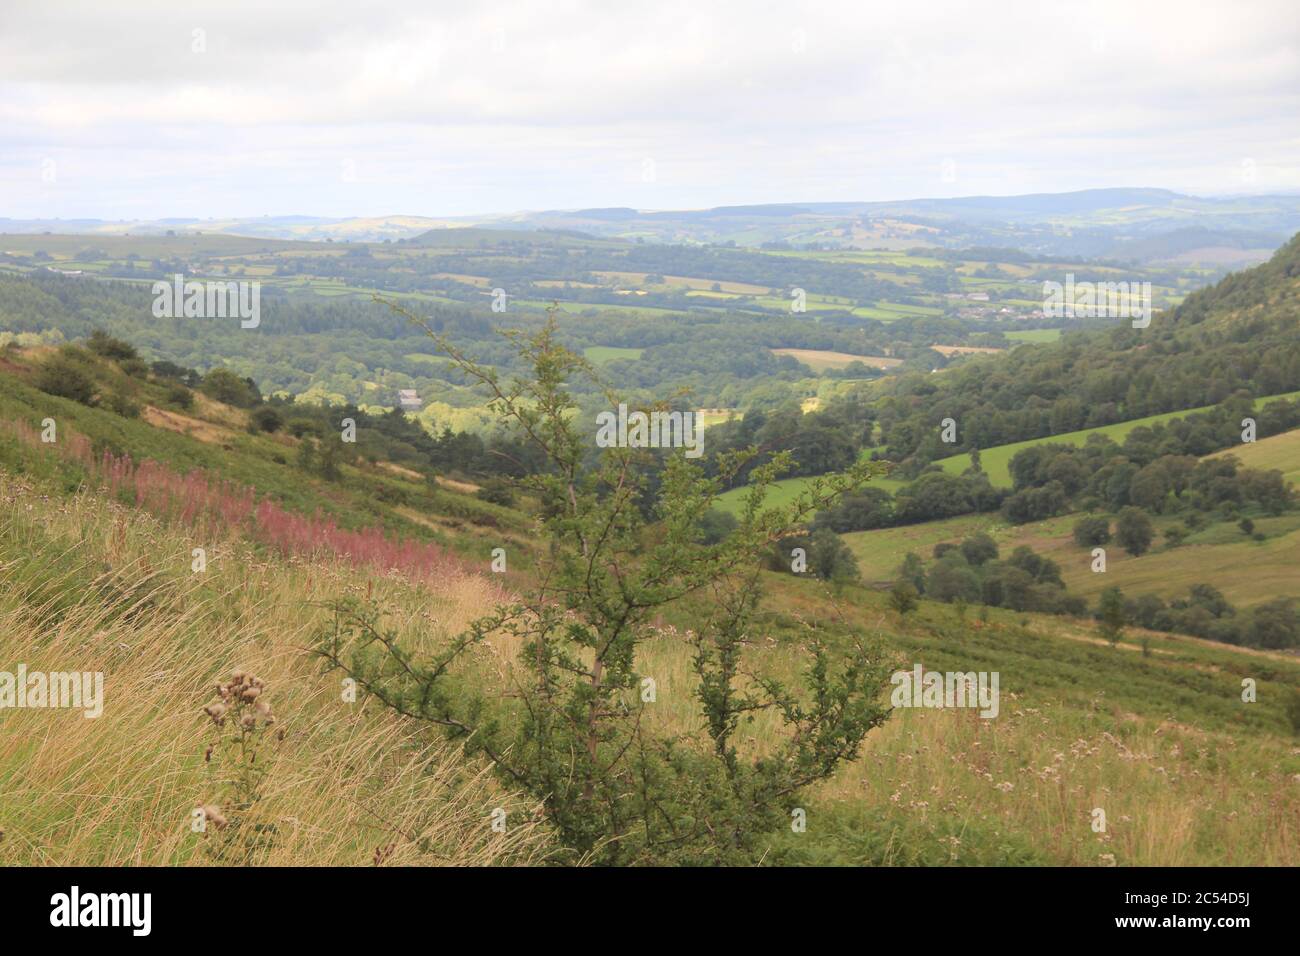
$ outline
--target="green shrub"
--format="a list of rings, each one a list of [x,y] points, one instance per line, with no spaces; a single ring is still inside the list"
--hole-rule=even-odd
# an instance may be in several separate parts
[[[167,403],[183,410],[191,410],[194,405],[194,397],[192,391],[183,385],[177,383],[169,386],[165,394],[164,399]]]
[[[256,409],[250,414],[250,425],[256,430],[268,433],[276,432],[282,428],[284,424],[282,417],[275,409],[269,406],[264,406]]]
[[[1074,525],[1073,532],[1074,541],[1080,546],[1089,548],[1104,545],[1111,540],[1110,524],[1109,519],[1101,516],[1089,516],[1081,519]]]
[[[84,363],[77,360],[74,355],[65,350],[55,354],[45,361],[37,372],[34,383],[38,389],[49,394],[70,399],[85,405],[94,405],[95,384]]]

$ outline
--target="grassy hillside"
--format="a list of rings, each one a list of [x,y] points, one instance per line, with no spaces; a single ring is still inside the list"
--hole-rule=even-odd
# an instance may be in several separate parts
[[[1235,456],[1246,467],[1263,470],[1278,470],[1282,472],[1285,480],[1300,484],[1300,430],[1293,430],[1281,434],[1258,440],[1254,443],[1244,444],[1219,454]]]
[[[63,712],[12,711],[0,755],[0,825],[7,834],[0,855],[5,863],[204,863],[212,842],[187,828],[192,807],[208,801],[222,774],[202,757],[214,731],[202,711],[214,682],[241,667],[265,677],[284,738],[270,753],[264,794],[247,818],[274,826],[273,838],[247,855],[255,863],[366,865],[391,844],[390,864],[544,862],[549,841],[528,807],[504,792],[455,750],[378,709],[341,702],[337,678],[325,678],[303,650],[321,618],[319,602],[334,594],[364,591],[402,621],[432,621],[430,638],[452,632],[498,598],[489,583],[473,575],[425,586],[324,561],[286,563],[251,550],[236,538],[213,543],[206,573],[190,573],[192,535],[88,494],[48,500],[29,484],[5,476],[0,557],[4,657],[38,667],[105,671],[105,720]],[[1290,778],[1300,770],[1282,710],[1282,690],[1300,680],[1295,661],[1166,635],[1154,636],[1152,657],[1108,647],[1084,624],[997,611],[963,625],[947,607],[929,605],[904,624],[869,593],[851,588],[839,605],[845,624],[881,635],[902,666],[1001,672],[1000,717],[985,721],[968,712],[901,711],[869,739],[861,757],[808,795],[808,832],[772,835],[769,863],[1297,864],[1300,860],[1300,795]],[[798,635],[833,613],[829,596],[813,583],[774,578],[768,638],[753,649],[781,673],[798,668]],[[657,679],[662,703],[654,718],[689,742],[697,739],[685,619],[666,622],[643,665]],[[1260,703],[1241,704],[1237,689],[1242,675],[1260,680]],[[746,731],[745,746],[763,748],[770,723],[762,716]],[[491,834],[487,814],[508,807],[509,834]],[[1107,809],[1110,830],[1099,836],[1088,826],[1096,806]]]
[[[376,708],[344,702],[337,679],[322,679],[318,665],[301,651],[323,619],[320,599],[361,588],[412,615],[428,615],[454,629],[495,594],[489,583],[472,575],[445,579],[437,588],[324,560],[288,562],[267,556],[237,538],[212,539],[90,494],[49,500],[31,482],[0,473],[0,656],[10,672],[21,661],[30,670],[104,672],[104,713],[96,720],[68,710],[6,709],[0,745],[0,865],[148,865],[211,864],[215,848],[229,844],[225,861],[269,865],[370,865],[381,848],[391,847],[386,863],[414,865],[526,863],[544,858],[549,839],[532,821],[531,809],[498,788],[483,767]],[[205,762],[205,751],[220,733],[202,711],[214,698],[213,687],[240,668],[264,679],[277,722],[262,755],[266,782],[239,830],[261,828],[258,846],[246,849],[241,835],[213,827],[207,835],[191,832],[194,808],[216,803],[231,820],[237,815],[221,794],[232,768],[219,754]],[[519,823],[506,834],[491,833],[486,816],[496,806],[508,807]],[[200,541],[209,550],[206,571],[192,573],[191,550]]]
[[[1058,563],[1068,589],[1093,601],[1108,585],[1119,584],[1128,595],[1155,594],[1168,598],[1185,594],[1192,584],[1210,583],[1235,605],[1246,607],[1283,596],[1300,597],[1300,587],[1293,570],[1300,557],[1300,517],[1293,513],[1277,516],[1251,514],[1255,533],[1264,536],[1261,541],[1243,533],[1234,520],[1218,520],[1188,534],[1181,544],[1171,547],[1161,534],[1150,552],[1134,558],[1113,542],[1107,548],[1108,571],[1103,575],[1091,571],[1091,549],[1078,546],[1071,535],[1074,524],[1084,515],[1071,514],[1017,526],[994,514],[974,515],[844,535],[867,582],[891,581],[902,559],[910,551],[927,558],[937,543],[958,542],[979,532],[991,535],[1005,553],[1023,544]],[[1249,467],[1281,471],[1287,481],[1300,481],[1300,429],[1206,457],[1234,456]],[[1183,524],[1180,515],[1154,516],[1157,532]]]
[[[294,514],[324,516],[345,528],[360,529],[382,524],[393,537],[424,541],[480,556],[485,552],[474,536],[511,537],[525,535],[529,523],[516,512],[456,491],[447,485],[431,486],[417,473],[361,462],[343,466],[338,481],[323,481],[295,465],[299,441],[286,434],[251,433],[247,428],[247,413],[196,395],[197,408],[183,413],[165,401],[165,387],[121,375],[110,362],[97,366],[101,388],[123,388],[141,411],[134,419],[40,391],[31,384],[33,373],[50,350],[10,351],[0,366],[0,421],[39,431],[43,419],[53,418],[61,440],[53,446],[66,451],[77,435],[91,444],[97,457],[103,453],[159,462],[180,475],[196,470],[239,487],[256,489],[258,499],[270,499]],[[73,491],[89,478],[85,464],[63,455],[38,454],[16,439],[13,429],[0,427],[0,465],[16,474],[31,473]]]
[[[903,558],[910,550],[927,559],[937,543],[957,543],[977,533],[988,533],[1006,553],[1023,544],[1058,563],[1068,590],[1094,601],[1104,588],[1118,584],[1128,595],[1155,594],[1168,598],[1185,594],[1191,585],[1209,582],[1234,604],[1244,607],[1287,595],[1300,597],[1300,587],[1293,570],[1300,557],[1300,517],[1293,514],[1274,518],[1257,516],[1253,519],[1256,531],[1266,536],[1258,542],[1243,534],[1233,522],[1221,522],[1189,536],[1177,548],[1159,543],[1149,552],[1135,559],[1112,542],[1107,548],[1107,573],[1091,572],[1091,549],[1078,546],[1072,538],[1072,527],[1083,515],[1075,514],[1013,526],[996,515],[968,515],[940,521],[846,534],[843,538],[855,555],[865,581],[879,583],[892,581]],[[1158,529],[1180,524],[1177,518],[1157,518]]]
[[[215,405],[197,408],[191,424],[144,413],[136,420],[48,396],[25,383],[22,365],[0,374],[0,408],[14,426],[0,430],[0,656],[30,668],[104,672],[106,718],[92,721],[70,711],[9,710],[0,749],[0,863],[531,864],[555,859],[556,841],[532,806],[435,732],[366,701],[347,702],[337,674],[325,675],[309,649],[328,621],[322,605],[345,595],[368,601],[419,650],[429,650],[529,583],[530,514],[421,484],[380,463],[349,466],[339,482],[324,482],[274,458],[290,446],[241,429],[239,411]],[[801,798],[808,831],[778,830],[762,838],[766,864],[1300,864],[1300,762],[1286,705],[1300,675],[1296,659],[1166,634],[1151,635],[1149,656],[1127,643],[1108,648],[1090,622],[992,609],[977,615],[930,602],[901,619],[878,591],[850,585],[834,595],[818,582],[764,571],[769,590],[743,664],[789,683],[807,666],[810,641],[845,650],[861,634],[875,637],[899,668],[999,672],[1000,715],[988,721],[967,710],[897,710],[852,760]],[[174,473],[240,482],[293,515],[323,513],[446,548],[452,557],[436,574],[412,574],[324,546],[279,547],[258,524],[156,507],[88,458],[31,439],[46,416],[58,420],[62,444],[79,436],[114,455],[159,461]],[[647,726],[688,748],[709,747],[699,713],[692,630],[710,609],[702,595],[665,612],[637,665],[659,688]],[[253,797],[231,803],[234,774],[226,750],[204,757],[221,732],[203,713],[216,685],[238,669],[261,676],[277,720],[260,744],[264,776]],[[457,677],[489,695],[509,693],[520,645],[495,634]],[[870,578],[888,548],[920,549],[920,539],[970,528],[940,523],[884,532],[872,542],[849,535]],[[780,721],[767,709],[742,726],[734,742],[742,756],[772,752]],[[216,803],[239,824],[198,835],[189,826],[194,807]],[[511,575],[486,573],[486,548],[502,540],[512,541]],[[1258,681],[1258,702],[1246,704],[1239,695],[1243,677]],[[493,833],[490,814],[507,810],[507,833]],[[1101,835],[1089,825],[1098,806],[1110,823]],[[406,490],[405,499],[379,500],[378,487]],[[206,569],[194,571],[195,547],[206,549]]]
[[[1139,418],[1114,424],[1060,434],[1046,438],[1014,443],[981,450],[981,465],[995,487],[1011,487],[1012,482],[1009,470],[1010,461],[1019,451],[1035,445],[1049,443],[1083,446],[1093,434],[1105,436],[1120,444],[1133,429],[1174,420],[1209,410],[1209,406]],[[962,454],[942,459],[938,463],[949,474],[959,474],[970,466],[970,455]],[[1299,391],[1257,399],[1255,403],[1256,410],[1271,401],[1279,399],[1293,400],[1300,396]]]
[[[1084,446],[1090,435],[1099,434],[1121,443],[1133,429],[1174,420],[1209,410],[1210,406],[1158,415],[980,450],[981,465],[995,487],[1011,488],[1012,483],[1008,465],[1016,453],[1032,446],[1051,443]],[[1263,465],[1264,460],[1286,458],[1293,446],[1289,443],[1278,442],[1279,435],[1223,454],[1236,454],[1248,467],[1279,468],[1278,464]],[[770,498],[773,503],[783,504],[792,501],[802,492],[811,478],[800,477],[781,480],[774,485]],[[947,473],[957,475],[970,467],[970,455],[960,454],[936,461]],[[735,489],[723,495],[718,504],[722,510],[738,514],[745,490]],[[907,483],[898,479],[878,478],[871,485],[893,493]],[[1257,409],[1276,399],[1294,400],[1300,396],[1300,391],[1259,398],[1254,404]],[[1289,479],[1300,480],[1300,467],[1293,463],[1283,470]],[[1246,460],[1248,455],[1259,464]]]

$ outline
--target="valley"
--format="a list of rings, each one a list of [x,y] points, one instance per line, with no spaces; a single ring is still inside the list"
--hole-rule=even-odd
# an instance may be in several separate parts
[[[607,236],[473,227],[366,244],[205,235],[4,235],[0,265],[0,609],[9,656],[28,646],[27,667],[104,673],[106,724],[63,713],[69,733],[16,744],[45,714],[14,710],[0,763],[0,857],[11,863],[362,865],[369,861],[490,865],[761,862],[765,865],[1292,865],[1297,861],[1300,593],[1293,571],[1300,548],[1300,366],[1296,240],[1259,267],[1219,277],[1201,267],[1139,271],[1161,302],[1148,329],[1104,317],[1049,324],[1034,297],[1063,268],[1101,279],[1133,268],[981,250],[757,249],[664,246]],[[710,752],[796,788],[808,833],[781,824],[790,807],[728,803],[727,790],[677,791],[672,814],[721,813],[746,832],[738,844],[632,835],[604,845],[563,809],[586,802],[582,787],[549,797],[497,747],[530,747],[533,626],[546,627],[552,576],[574,582],[567,522],[611,522],[599,600],[565,597],[637,649],[636,664],[600,690],[618,730],[574,740],[654,774],[711,774]],[[204,685],[242,667],[272,687],[278,731],[257,731],[266,785],[224,783],[205,769]],[[961,709],[882,708],[886,675],[907,668],[1000,675],[997,719]],[[701,414],[704,458],[593,441],[612,394],[632,406]],[[262,283],[257,323],[154,313],[151,283],[179,272],[189,280]],[[556,687],[598,665],[600,651],[576,630]],[[242,829],[202,840],[178,825],[197,806],[209,821],[233,811]],[[809,719],[855,741],[832,756],[805,749]],[[511,820],[506,840],[485,839],[468,821],[490,810]],[[583,766],[589,784],[640,797],[598,762]],[[609,601],[646,606],[626,633],[605,617]],[[112,757],[101,791],[73,786],[104,753]],[[703,634],[738,661],[740,670],[713,672]],[[700,590],[693,567],[743,570]],[[722,679],[755,708],[709,696]],[[537,427],[569,439],[539,452]],[[805,716],[841,692],[844,710]],[[658,573],[684,583],[663,602]],[[579,508],[557,524],[557,503],[572,496]],[[1111,819],[1103,833],[1088,825],[1098,805]],[[458,730],[489,713],[481,735]]]

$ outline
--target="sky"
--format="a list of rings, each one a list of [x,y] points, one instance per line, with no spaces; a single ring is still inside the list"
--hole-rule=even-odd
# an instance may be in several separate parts
[[[868,200],[1059,191],[1110,186],[1150,186],[1203,195],[1300,191],[1300,4],[1295,0],[899,2],[693,2],[432,0],[379,3],[279,0],[68,2],[0,0],[0,217],[138,219],[277,215],[434,217],[602,206],[675,209],[751,203]]]

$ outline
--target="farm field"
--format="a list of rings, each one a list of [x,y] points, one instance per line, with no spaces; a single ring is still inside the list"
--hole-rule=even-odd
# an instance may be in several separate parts
[[[1246,443],[1209,457],[1234,456],[1246,467],[1267,470],[1275,469],[1282,472],[1285,480],[1293,482],[1300,486],[1300,428],[1262,439],[1252,443]]]
[[[1153,416],[1045,438],[982,449],[980,453],[982,467],[996,487],[1010,488],[1009,464],[1014,455],[1025,448],[1044,443],[1062,443],[1082,446],[1093,433],[1104,434],[1119,442],[1134,428],[1179,418],[1205,410],[1209,407]],[[1271,460],[1291,462],[1291,468],[1282,470],[1292,479],[1300,480],[1300,464],[1288,457],[1291,450],[1300,445],[1300,439],[1290,438],[1286,442],[1270,446],[1264,454]],[[787,503],[795,498],[810,478],[786,478],[774,483],[771,495],[774,502]],[[964,453],[937,461],[947,473],[958,475],[970,466],[970,456]],[[743,490],[734,488],[719,498],[719,508],[737,513]],[[872,485],[893,493],[907,483],[898,479],[878,478],[873,480]],[[1257,408],[1277,398],[1293,399],[1300,396],[1300,391],[1277,396],[1269,396],[1256,401]],[[1222,454],[1256,454],[1248,445]],[[1275,439],[1265,439],[1255,445],[1260,446]],[[885,449],[867,449],[864,458],[872,451]],[[1244,462],[1252,467],[1265,467]],[[1281,467],[1274,463],[1266,467]]]
[[[1031,329],[1007,331],[1002,334],[1008,339],[1014,341],[1033,344],[1054,342],[1060,339],[1062,330],[1057,328],[1048,328],[1046,329]]]
[[[768,506],[783,506],[793,502],[812,479],[805,477],[796,477],[775,481],[768,492],[767,501]],[[742,507],[743,498],[747,491],[743,488],[735,488],[719,496],[715,506],[719,509],[734,514],[739,514]],[[893,493],[904,486],[905,482],[885,477],[878,477],[871,480],[870,487],[877,488]]]
[[[644,350],[640,348],[634,348],[610,346],[591,346],[584,349],[584,356],[593,363],[600,364],[616,360],[636,360],[640,358]]]
[[[1266,535],[1266,541],[1254,542],[1231,523],[1220,523],[1188,536],[1184,543],[1171,549],[1158,537],[1152,550],[1135,559],[1113,542],[1107,546],[1107,570],[1104,574],[1091,571],[1091,549],[1079,547],[1072,539],[1072,527],[1084,515],[1074,514],[1013,526],[996,515],[967,515],[940,521],[845,534],[843,538],[854,554],[865,581],[879,585],[892,581],[906,553],[914,552],[928,561],[935,544],[959,541],[981,532],[995,539],[1004,556],[1021,544],[1058,563],[1068,590],[1093,602],[1104,588],[1118,584],[1127,595],[1156,594],[1166,599],[1183,596],[1192,585],[1210,582],[1234,604],[1245,607],[1285,595],[1300,598],[1300,580],[1293,571],[1300,558],[1300,519],[1293,515],[1253,518],[1256,530]],[[1158,530],[1179,522],[1172,518],[1156,518]]]
[[[901,364],[902,360],[888,357],[856,355],[832,351],[789,348],[775,348],[771,350],[774,354],[791,356],[809,367],[816,373],[829,368],[844,368],[856,361],[870,367],[879,368],[890,368]]]
[[[993,485],[1000,487],[1010,487],[1012,483],[1009,468],[1010,460],[1020,451],[1031,446],[1047,443],[1083,446],[1091,434],[1104,435],[1120,443],[1129,432],[1136,428],[1174,420],[1208,410],[1208,406],[1146,417],[1053,436],[984,449],[980,451],[981,465]],[[942,459],[937,462],[948,474],[959,474],[970,466],[970,457],[964,453]],[[1256,400],[1256,409],[1270,401],[1281,398],[1292,400],[1300,395],[1300,391],[1267,397]]]

